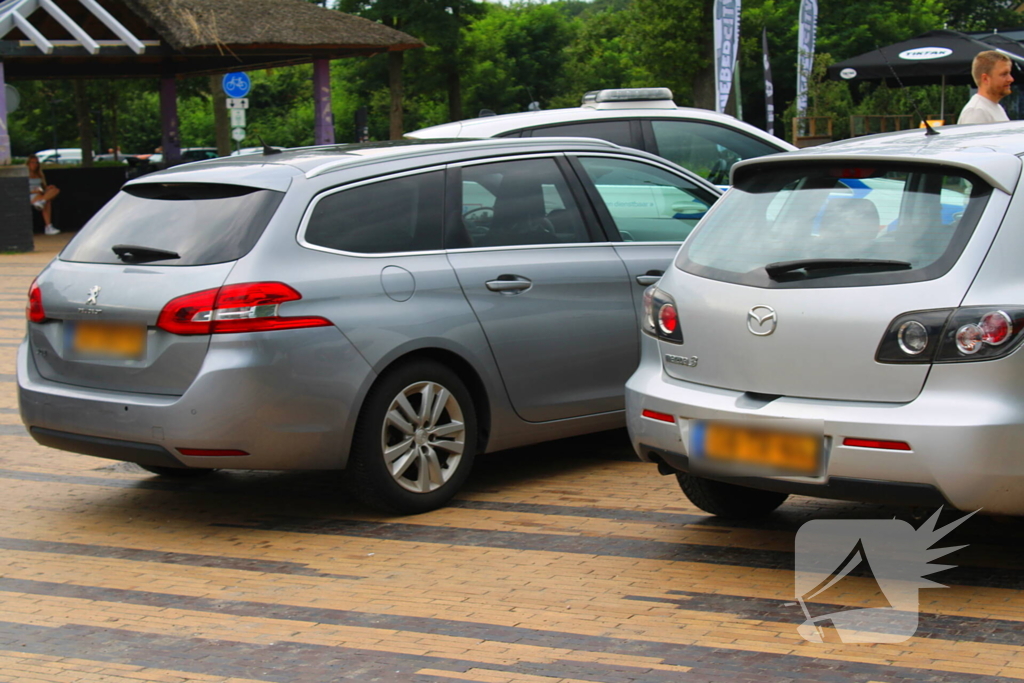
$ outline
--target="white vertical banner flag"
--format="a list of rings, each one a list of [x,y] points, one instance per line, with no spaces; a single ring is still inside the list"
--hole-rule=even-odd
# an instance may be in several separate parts
[[[799,19],[798,39],[797,90],[797,116],[806,116],[808,95],[808,82],[812,71],[815,45],[816,26],[818,11],[817,0],[801,0]]]
[[[713,29],[714,33],[716,93],[716,112],[724,111],[729,98],[736,61],[739,36],[741,0],[715,0]]]
[[[762,40],[763,60],[766,108],[766,131],[774,136],[774,90],[771,70],[769,50],[767,35],[767,30],[765,25],[762,34]]]

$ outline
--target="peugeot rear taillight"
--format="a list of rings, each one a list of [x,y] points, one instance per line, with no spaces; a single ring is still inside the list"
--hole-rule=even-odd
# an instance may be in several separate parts
[[[158,318],[157,327],[171,333],[181,335],[198,335],[254,332],[327,326],[332,325],[328,320],[315,316],[295,317],[279,316],[279,304],[302,299],[301,295],[288,285],[278,282],[262,282],[227,285],[220,288],[205,290],[177,297],[165,305]]]
[[[41,291],[36,281],[37,280],[33,280],[28,293],[28,302],[26,308],[26,317],[28,321],[35,323],[40,323],[45,322],[47,318],[43,305]]]

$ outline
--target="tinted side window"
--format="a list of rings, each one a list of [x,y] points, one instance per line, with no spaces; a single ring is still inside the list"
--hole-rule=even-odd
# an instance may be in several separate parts
[[[381,253],[437,250],[442,248],[442,225],[444,180],[442,171],[436,171],[376,182],[326,195],[315,205],[303,237],[310,244],[336,250],[360,253]]]
[[[729,172],[733,164],[741,160],[776,153],[780,151],[763,142],[742,133],[723,127],[706,123],[690,121],[654,120],[651,124],[657,146],[656,154],[695,172],[716,184],[728,184]]]
[[[630,127],[630,121],[606,121],[580,122],[535,128],[531,132],[533,137],[585,137],[601,139],[627,147],[635,147]]]
[[[598,157],[580,157],[580,162],[601,196],[623,240],[643,242],[658,241],[684,241],[717,198],[709,192],[688,182],[683,178],[653,166],[628,160]]]
[[[590,242],[586,225],[565,178],[553,159],[529,159],[463,167],[461,188],[462,226],[456,226],[449,238],[449,248],[486,247]]]

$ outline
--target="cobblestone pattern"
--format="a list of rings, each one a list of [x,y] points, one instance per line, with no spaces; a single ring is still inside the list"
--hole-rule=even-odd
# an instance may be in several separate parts
[[[812,518],[908,518],[905,510],[796,498],[765,521],[740,524],[710,518],[688,504],[672,480],[633,459],[623,434],[600,435],[482,458],[464,493],[449,508],[414,517],[388,518],[371,514],[342,497],[341,474],[222,472],[200,481],[162,481],[131,465],[49,450],[35,444],[19,424],[14,368],[28,284],[66,237],[40,237],[36,254],[0,255],[0,523],[0,682],[319,683],[329,681],[528,683],[988,682],[1024,679],[1024,521],[976,517],[947,538],[948,545],[970,544],[948,559],[959,566],[931,577],[952,587],[922,590],[920,631],[904,644],[805,643],[796,632],[802,616],[793,602],[793,538],[802,523]],[[852,576],[832,599],[835,609],[868,607],[882,599],[870,577]]]

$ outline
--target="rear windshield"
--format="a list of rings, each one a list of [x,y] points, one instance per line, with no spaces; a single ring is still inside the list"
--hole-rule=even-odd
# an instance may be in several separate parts
[[[60,258],[65,261],[99,263],[150,263],[169,266],[192,266],[234,261],[248,253],[259,238],[285,193],[248,187],[216,184],[146,183],[126,187],[92,218],[63,251]]]
[[[677,257],[676,265],[684,271],[717,280],[763,287],[826,287],[888,284],[928,280],[941,276],[951,268],[971,236],[990,194],[990,187],[971,173],[945,168],[875,164],[867,167],[821,165],[793,167],[776,166],[742,176],[693,234]]]

